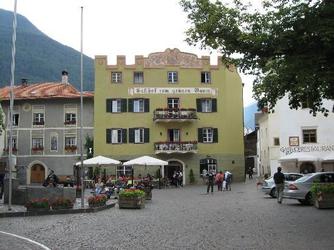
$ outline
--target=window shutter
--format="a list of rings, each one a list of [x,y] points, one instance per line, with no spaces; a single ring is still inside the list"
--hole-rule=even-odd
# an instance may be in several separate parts
[[[127,112],[127,100],[125,99],[121,99],[121,112]]]
[[[135,129],[133,128],[129,128],[129,143],[134,143],[135,142],[134,133],[135,133]]]
[[[111,129],[106,129],[106,143],[111,143]]]
[[[127,129],[122,129],[122,143],[127,143]]]
[[[196,99],[197,108],[197,112],[202,112],[202,107],[201,102],[202,104],[202,99]]]
[[[202,128],[198,128],[198,142],[203,142],[203,133]]]
[[[128,112],[133,112],[134,109],[133,105],[134,107],[134,100],[132,99],[128,99]]]
[[[150,102],[149,101],[151,100],[147,99],[144,99],[144,112],[149,112],[149,108]]]
[[[217,143],[218,141],[218,129],[217,128],[213,128],[213,143]]]
[[[217,99],[213,98],[215,99],[212,99],[212,112],[217,112]]]
[[[112,112],[112,106],[111,108],[112,104],[112,100],[111,99],[107,99],[106,102],[106,112]]]
[[[149,143],[149,128],[144,128],[144,143]]]

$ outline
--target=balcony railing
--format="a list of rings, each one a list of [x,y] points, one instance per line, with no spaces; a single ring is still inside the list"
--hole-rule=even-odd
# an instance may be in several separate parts
[[[183,121],[189,121],[196,120],[197,116],[196,109],[189,108],[189,109],[182,108],[180,109],[176,108],[172,109],[166,108],[165,109],[159,108],[154,111],[153,116],[153,121],[157,121],[155,122],[161,121],[165,122],[176,121],[182,122]]]
[[[66,125],[76,125],[76,120],[68,120],[63,123]]]
[[[197,153],[197,141],[185,141],[183,142],[156,142],[154,145],[156,154],[164,153],[168,154],[173,153]]]

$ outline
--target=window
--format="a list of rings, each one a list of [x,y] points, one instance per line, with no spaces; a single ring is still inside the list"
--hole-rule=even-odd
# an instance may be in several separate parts
[[[197,104],[197,112],[217,112],[217,100],[214,98],[201,98],[203,99],[198,99],[196,100]]]
[[[217,143],[218,141],[218,129],[216,128],[198,128],[198,141],[204,143]]]
[[[280,141],[278,137],[274,137],[274,146],[279,146],[280,145]]]
[[[180,129],[168,129],[168,140],[171,142],[179,142],[180,140]]]
[[[108,112],[115,113],[126,112],[127,110],[127,100],[125,99],[107,99],[106,102],[106,111]]]
[[[132,174],[132,166],[117,166],[117,177],[124,176],[130,177]]]
[[[134,72],[134,83],[136,84],[140,84],[144,83],[144,73],[142,72]]]
[[[149,141],[149,129],[147,128],[129,128],[129,143],[148,143]]]
[[[76,137],[74,136],[66,136],[65,139],[65,148],[68,147],[76,146]]]
[[[168,83],[177,83],[178,81],[178,75],[176,71],[170,71],[172,72],[168,72]]]
[[[17,149],[17,138],[16,137],[12,137],[12,151],[16,151]],[[8,141],[7,150],[9,149],[9,142],[10,142],[8,137]]]
[[[128,102],[128,111],[131,112],[149,112],[149,99],[139,98],[141,99],[129,99]]]
[[[33,125],[44,125],[44,113],[33,113]]]
[[[112,83],[121,83],[122,81],[122,73],[120,72],[113,72],[112,71],[111,76]]]
[[[201,83],[211,83],[211,76],[210,72],[201,72]]]
[[[106,142],[110,144],[110,143],[115,144],[119,144],[128,142],[127,141],[127,130],[125,129],[116,128],[114,129],[107,129],[106,132]]]
[[[65,124],[76,124],[76,113],[65,113]]]
[[[43,150],[43,138],[32,138],[32,150]]]
[[[217,172],[217,160],[212,158],[205,158],[200,160],[200,175],[202,175],[208,172],[208,171],[212,171]]]
[[[310,108],[310,107],[309,103],[308,98],[306,98],[301,101],[301,105],[302,109]]]
[[[12,118],[13,116],[12,122],[12,126],[18,126],[19,122],[19,114],[13,114]]]
[[[179,107],[179,98],[168,98],[167,100],[167,104],[169,109],[178,109]]]
[[[317,141],[316,129],[305,129],[301,132],[303,132],[303,143],[316,143]]]

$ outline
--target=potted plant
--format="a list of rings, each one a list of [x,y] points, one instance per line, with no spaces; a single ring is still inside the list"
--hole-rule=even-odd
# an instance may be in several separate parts
[[[61,197],[59,197],[57,198],[51,202],[51,206],[53,210],[68,209],[72,209],[74,204],[73,203],[69,198]]]
[[[26,202],[24,206],[27,208],[27,211],[48,211],[50,208],[50,204],[48,199],[46,198],[40,198],[38,199],[33,199]]]
[[[135,189],[125,189],[119,193],[118,204],[119,204],[119,208],[144,208],[145,206],[145,193],[143,190]]]
[[[311,191],[314,202],[315,207],[320,208],[334,208],[334,183],[314,183],[311,188]]]
[[[99,194],[99,195],[90,196],[88,199],[88,203],[91,208],[104,206],[106,205],[107,197],[107,196],[103,194]]]

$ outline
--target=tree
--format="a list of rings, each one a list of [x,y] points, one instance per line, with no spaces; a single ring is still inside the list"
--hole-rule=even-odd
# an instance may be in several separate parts
[[[195,177],[192,169],[190,169],[189,176],[189,180],[190,184],[196,183],[195,182]]]
[[[191,45],[201,44],[201,48],[210,48],[219,50],[223,55],[223,59],[226,64],[234,64],[239,67],[242,72],[248,74],[254,74],[256,77],[253,83],[253,96],[258,102],[259,109],[266,107],[272,112],[276,102],[288,93],[290,108],[298,109],[302,102],[307,104],[311,113],[323,112],[327,116],[328,110],[323,107],[322,99],[334,99],[334,0],[280,0],[264,1],[261,10],[252,9],[250,5],[244,4],[237,0],[231,6],[225,5],[219,1],[213,2],[209,0],[181,0],[181,5],[188,16],[191,26],[187,31],[187,42]]]
[[[91,137],[87,134],[85,137],[85,142],[84,147],[86,151],[87,159],[88,159],[92,158],[94,154],[93,151],[94,142],[93,144],[93,138]]]

